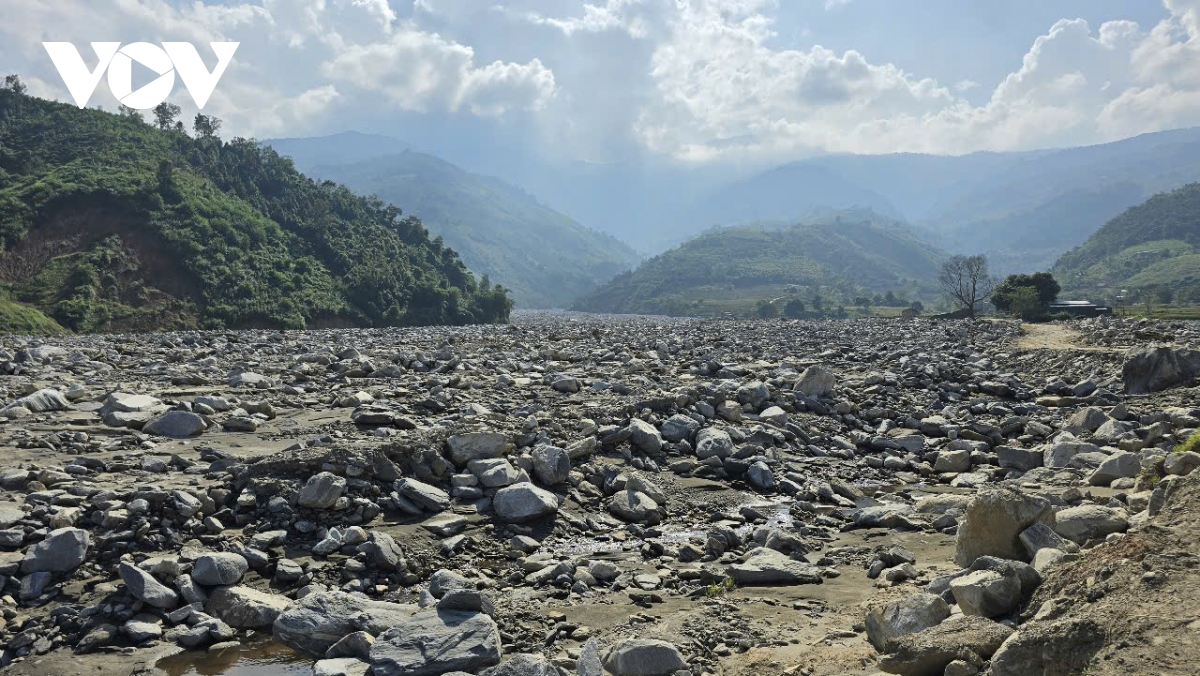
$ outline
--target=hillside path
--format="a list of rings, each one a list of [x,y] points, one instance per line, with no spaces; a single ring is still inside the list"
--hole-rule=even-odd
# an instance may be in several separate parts
[[[1022,349],[1040,349],[1109,352],[1121,351],[1115,348],[1093,346],[1084,344],[1079,333],[1063,324],[1056,322],[1051,323],[1021,324],[1024,333],[1018,341],[1018,347]]]

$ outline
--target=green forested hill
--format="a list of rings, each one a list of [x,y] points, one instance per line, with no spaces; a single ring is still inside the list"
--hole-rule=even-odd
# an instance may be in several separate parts
[[[1200,184],[1193,183],[1173,191],[1157,195],[1110,220],[1082,245],[1063,255],[1054,267],[1054,273],[1067,290],[1092,291],[1116,287],[1139,288],[1157,286],[1188,288],[1200,285]]]
[[[542,204],[527,193],[496,178],[471,173],[431,155],[409,151],[349,163],[308,165],[329,154],[322,138],[267,142],[284,152],[304,159],[303,169],[313,175],[338,181],[364,193],[374,194],[420,218],[426,227],[458,252],[469,268],[509,288],[518,307],[563,307],[637,263],[640,258],[632,249],[612,236],[590,229]]]
[[[685,315],[694,313],[699,301],[761,299],[794,296],[806,299],[821,295],[829,302],[849,303],[855,295],[893,291],[917,297],[933,295],[939,262],[946,254],[919,240],[902,225],[865,211],[835,213],[803,224],[779,227],[761,225],[717,230],[698,237],[649,260],[577,302],[574,309],[599,312]]]
[[[4,296],[39,309],[67,329],[78,331],[191,327],[293,327],[343,325],[373,326],[506,321],[511,304],[503,289],[478,284],[453,251],[430,237],[421,222],[376,199],[361,197],[332,182],[316,182],[298,173],[290,161],[248,139],[191,138],[181,131],[158,130],[134,116],[118,115],[43,100],[0,90],[0,283]]]

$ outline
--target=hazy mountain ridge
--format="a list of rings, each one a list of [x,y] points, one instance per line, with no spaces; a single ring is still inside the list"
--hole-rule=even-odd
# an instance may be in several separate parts
[[[608,234],[588,228],[544,205],[524,190],[495,177],[471,173],[432,155],[407,150],[342,164],[315,163],[305,169],[314,176],[344,183],[360,191],[373,194],[420,218],[432,235],[437,236],[460,255],[469,268],[510,290],[519,307],[564,307],[618,273],[635,265],[640,258],[630,247]],[[329,141],[315,138],[315,149],[292,139],[281,145],[312,163],[319,158]]]

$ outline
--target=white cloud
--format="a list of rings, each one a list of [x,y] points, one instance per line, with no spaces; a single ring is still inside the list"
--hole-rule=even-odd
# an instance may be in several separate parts
[[[66,100],[65,89],[40,43],[47,40],[69,41],[81,46],[95,39],[157,42],[176,39],[196,43],[203,58],[211,62],[207,42],[230,40],[242,43],[204,112],[223,117],[227,135],[265,136],[284,132],[298,134],[316,127],[336,109],[371,102],[375,89],[386,95],[385,109],[439,113],[463,110],[482,117],[496,117],[515,111],[540,109],[556,93],[554,75],[538,58],[522,63],[495,61],[477,65],[473,48],[424,29],[412,21],[399,19],[387,0],[285,0],[195,1],[177,6],[166,0],[113,0],[103,3],[84,0],[5,0],[5,21],[0,23],[0,58],[30,81],[32,92]],[[172,99],[183,107],[186,118],[196,111],[178,85]],[[103,83],[92,102],[115,107]]]
[[[1146,33],[1130,21],[1108,21],[1093,32],[1084,20],[1061,20],[1035,41],[1018,69],[998,84],[985,104],[975,107],[960,96],[975,84],[963,81],[951,89],[887,63],[873,63],[857,51],[834,52],[817,45],[807,50],[773,49],[772,0],[680,0],[669,38],[657,45],[650,64],[656,96],[641,111],[634,131],[649,150],[700,163],[721,158],[783,159],[814,151],[887,152],[897,151],[964,152],[982,149],[1004,150],[1104,141],[1152,130],[1200,123],[1200,0],[1165,0],[1172,16]]]
[[[595,33],[613,30],[621,30],[636,38],[644,38],[649,36],[653,19],[658,16],[660,3],[655,0],[607,0],[602,4],[584,3],[582,16],[563,18],[547,17],[535,11],[517,15],[534,24],[553,27],[568,36],[578,32]],[[502,11],[508,11],[502,6],[497,7]]]
[[[436,34],[425,33],[410,27],[396,31],[387,42],[351,46],[321,66],[322,75],[333,80],[344,80],[363,90],[384,92],[394,104],[405,110],[424,112],[432,108],[454,112],[465,106],[480,115],[497,116],[515,108],[538,109],[555,93],[554,74],[536,59],[524,64],[505,63],[497,61],[482,67],[476,67],[472,48],[449,41]]]

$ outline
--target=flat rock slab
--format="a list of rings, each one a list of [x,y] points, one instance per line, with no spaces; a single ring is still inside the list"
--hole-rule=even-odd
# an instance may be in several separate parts
[[[486,614],[463,611],[439,610],[421,612],[392,627],[379,636],[371,647],[370,656],[374,676],[436,676],[453,671],[473,671],[499,663],[501,656],[501,640],[496,623]]]

